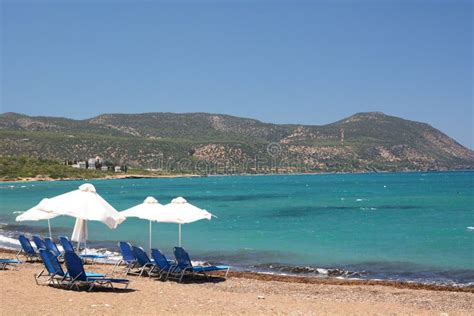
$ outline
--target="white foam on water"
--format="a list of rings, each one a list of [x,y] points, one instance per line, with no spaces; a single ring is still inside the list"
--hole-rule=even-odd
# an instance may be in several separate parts
[[[7,249],[18,249],[19,245],[20,247],[20,241],[19,243],[18,239],[13,238],[1,235],[0,236],[0,246]]]
[[[474,226],[468,226],[467,229],[470,230],[474,230]]]
[[[22,211],[14,211],[13,214],[21,214],[25,212]]]
[[[94,262],[103,263],[110,263],[114,264],[122,259],[122,256],[118,253],[107,250],[104,248],[101,249],[89,248],[84,249],[79,252],[79,254],[84,255],[93,255],[106,256],[106,258],[100,258],[94,259]]]
[[[367,211],[374,211],[378,209],[374,207],[373,207],[361,207],[360,210]]]
[[[329,273],[330,272],[326,269],[321,268],[317,268],[316,271],[319,273],[317,274],[321,274],[328,275]]]
[[[367,201],[369,200],[367,199],[362,198],[358,198],[357,197],[356,202]]]

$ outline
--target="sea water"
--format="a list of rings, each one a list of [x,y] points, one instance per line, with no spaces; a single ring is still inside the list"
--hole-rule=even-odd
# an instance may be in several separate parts
[[[148,196],[154,196],[164,205],[177,196],[183,196],[191,203],[216,215],[211,221],[204,220],[182,226],[183,245],[194,258],[217,263],[227,263],[238,269],[257,270],[280,273],[303,273],[311,275],[331,274],[364,278],[375,278],[465,284],[474,282],[474,172],[431,172],[426,173],[338,174],[301,175],[237,176],[178,178],[109,180],[91,180],[98,192],[116,208],[122,210],[142,202]],[[5,246],[20,233],[47,235],[47,222],[15,222],[15,217],[45,197],[50,197],[73,190],[86,181],[58,181],[54,182],[9,182],[0,184],[0,246]],[[113,231],[100,223],[90,221],[88,247],[103,248],[117,251],[117,241],[126,240],[147,249],[149,222],[131,217]],[[178,242],[178,227],[174,224],[152,223],[153,245],[169,255]],[[74,219],[62,216],[51,220],[53,236],[71,235]]]

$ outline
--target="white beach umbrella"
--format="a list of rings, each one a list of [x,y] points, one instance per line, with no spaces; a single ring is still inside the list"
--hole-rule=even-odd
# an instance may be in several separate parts
[[[87,183],[80,186],[79,189],[50,198],[42,204],[40,209],[47,212],[58,215],[66,215],[76,218],[75,233],[73,233],[71,240],[85,243],[87,232],[87,220],[99,221],[107,225],[110,229],[114,229],[126,219],[112,206],[98,194],[96,192],[95,187],[91,184]]]
[[[163,216],[164,206],[159,203],[154,197],[149,196],[145,199],[143,203],[137,205],[125,210],[119,213],[124,217],[136,217],[142,219],[149,220],[149,250],[151,254],[152,242],[152,221],[157,221]]]
[[[52,236],[50,219],[51,219],[60,215],[57,214],[49,213],[42,210],[41,209],[42,206],[43,208],[48,199],[47,198],[40,200],[40,203],[24,212],[20,215],[16,217],[16,221],[20,222],[23,221],[32,221],[47,220],[48,222],[48,227],[50,239]]]
[[[162,212],[162,217],[156,221],[170,223],[175,223],[179,224],[179,246],[181,246],[181,225],[191,223],[200,220],[205,219],[210,220],[213,215],[207,211],[199,208],[189,203],[182,197],[179,197],[174,199],[168,204],[163,207],[166,212]]]

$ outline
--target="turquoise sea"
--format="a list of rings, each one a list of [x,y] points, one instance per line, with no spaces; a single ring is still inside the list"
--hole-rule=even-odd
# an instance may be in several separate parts
[[[213,213],[217,218],[183,226],[183,245],[194,258],[212,262],[227,263],[239,269],[268,271],[278,273],[303,273],[311,275],[323,275],[327,272],[350,277],[408,280],[427,282],[474,283],[474,172],[434,172],[428,173],[340,174],[304,175],[241,176],[158,179],[91,180],[99,193],[120,211],[141,202],[148,196],[153,196],[164,204],[181,195],[190,202]],[[21,232],[47,234],[47,222],[14,222],[18,213],[32,207],[44,197],[50,197],[75,189],[86,181],[59,181],[55,182],[0,183],[0,241],[5,245]],[[89,246],[95,248],[104,247],[115,251],[117,240],[125,240],[148,248],[148,221],[129,218],[114,231],[99,223],[89,223]],[[178,238],[178,225],[153,223],[153,244],[169,255]],[[53,235],[71,234],[74,222],[73,218],[59,217],[52,220]]]

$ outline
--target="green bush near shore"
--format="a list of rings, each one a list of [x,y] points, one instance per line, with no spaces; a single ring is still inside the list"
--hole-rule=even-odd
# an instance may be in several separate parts
[[[93,170],[77,169],[63,164],[57,161],[26,156],[13,157],[11,156],[0,157],[0,177],[4,180],[15,180],[21,178],[27,178],[39,176],[49,177],[53,179],[72,178],[100,178],[114,173],[110,172],[104,172]]]

